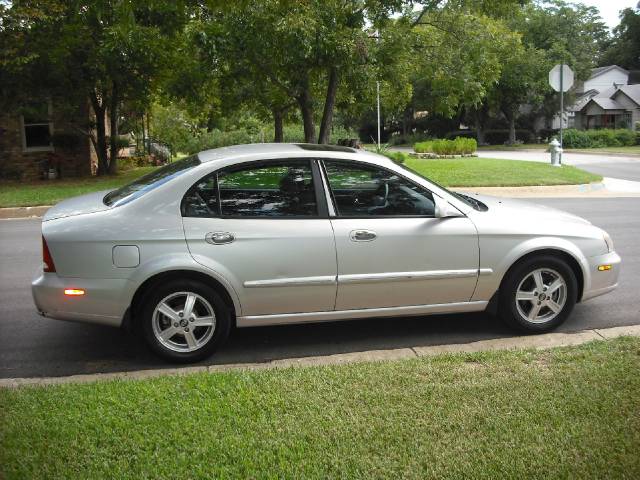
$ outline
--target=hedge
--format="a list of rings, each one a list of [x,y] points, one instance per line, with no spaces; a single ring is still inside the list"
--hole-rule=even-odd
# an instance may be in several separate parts
[[[564,148],[594,148],[609,147],[632,146],[640,143],[640,139],[637,134],[630,130],[626,129],[612,129],[586,130],[566,129],[563,134],[563,144]]]
[[[458,155],[475,153],[477,149],[477,144],[476,140],[472,138],[459,137],[453,140],[440,139],[417,143],[413,146],[416,153],[434,153],[440,155]]]

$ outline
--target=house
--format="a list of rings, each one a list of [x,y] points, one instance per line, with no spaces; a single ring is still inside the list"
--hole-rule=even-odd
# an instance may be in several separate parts
[[[13,110],[0,112],[0,178],[30,181],[48,177],[51,169],[57,177],[85,176],[92,174],[92,165],[96,160],[95,152],[88,137],[79,131],[74,125],[88,126],[90,122],[90,114],[88,105],[73,107],[58,105],[50,99],[34,101]]]
[[[636,124],[640,119],[640,103],[639,94],[640,85],[634,83],[635,78],[632,73],[616,65],[612,65],[593,69],[590,78],[577,84],[575,89],[576,101],[565,110],[564,127],[580,129],[619,128],[636,129]],[[554,128],[559,128],[559,119],[556,115],[553,122]]]
[[[615,128],[627,128],[635,130],[640,120],[640,84],[624,85],[608,89],[594,96],[588,100],[575,112],[573,124],[575,128],[582,129]]]

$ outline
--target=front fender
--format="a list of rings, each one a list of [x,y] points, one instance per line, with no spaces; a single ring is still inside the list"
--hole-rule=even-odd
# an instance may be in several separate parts
[[[589,274],[589,264],[587,259],[578,247],[570,241],[562,238],[546,236],[526,239],[508,247],[506,254],[493,258],[489,252],[496,247],[484,247],[481,240],[480,255],[480,267],[481,271],[493,270],[491,274],[480,275],[477,287],[472,300],[488,300],[495,294],[508,270],[519,260],[527,255],[537,251],[554,250],[570,255],[579,265],[584,278],[583,291],[590,290],[591,278]],[[492,240],[484,240],[489,243]]]

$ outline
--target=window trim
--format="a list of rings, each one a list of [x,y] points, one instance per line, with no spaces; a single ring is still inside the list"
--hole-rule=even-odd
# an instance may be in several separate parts
[[[182,198],[180,205],[181,216],[184,218],[212,218],[236,220],[293,220],[316,219],[325,219],[329,218],[326,199],[321,185],[320,170],[317,164],[317,159],[308,157],[286,157],[284,158],[262,159],[243,162],[225,166],[207,174],[200,178],[187,189]],[[223,172],[242,170],[252,167],[259,168],[262,166],[290,162],[308,162],[311,171],[317,210],[316,215],[261,216],[237,215],[223,215],[220,194],[218,175]],[[218,210],[217,215],[213,215],[205,217],[185,215],[184,203],[187,196],[196,186],[206,178],[211,176],[215,177],[215,185]]]
[[[320,160],[323,179],[326,183],[330,196],[330,200],[332,204],[333,214],[328,217],[331,219],[383,219],[397,218],[401,219],[416,218],[437,218],[434,211],[434,215],[353,215],[355,216],[340,215],[336,203],[333,191],[330,184],[326,168],[325,161],[343,163],[354,165],[364,165],[373,168],[377,168],[397,176],[407,182],[431,193],[432,197],[441,197],[431,190],[413,181],[400,173],[382,166],[364,161],[356,161],[348,159],[326,158]]]
[[[52,139],[54,132],[54,124],[52,118],[52,104],[50,99],[46,101],[47,106],[48,122],[30,123],[25,122],[24,114],[20,114],[20,127],[23,153],[46,152],[51,152],[55,151]],[[44,124],[48,126],[50,138],[49,146],[29,147],[27,146],[26,137],[26,127],[31,126],[44,126]]]

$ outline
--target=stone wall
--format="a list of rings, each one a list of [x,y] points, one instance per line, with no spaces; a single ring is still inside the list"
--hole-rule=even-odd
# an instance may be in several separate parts
[[[56,114],[55,104],[52,115],[54,135],[59,134],[69,135],[77,138],[72,147],[55,147],[50,151],[24,151],[23,146],[21,117],[19,113],[7,112],[0,113],[0,178],[8,178],[26,181],[38,180],[42,178],[45,163],[56,165],[60,178],[92,175],[92,158],[95,154],[88,138],[73,129],[68,119]],[[89,113],[87,107],[82,107],[77,109],[77,118],[88,118]]]

